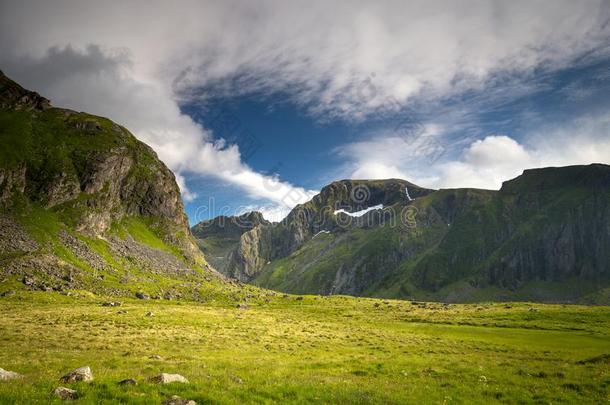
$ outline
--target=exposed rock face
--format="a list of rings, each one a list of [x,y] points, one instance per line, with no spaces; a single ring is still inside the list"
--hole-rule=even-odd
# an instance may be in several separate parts
[[[4,168],[0,167],[0,207],[9,204],[10,200],[14,194],[23,194],[25,189],[26,181],[26,168],[24,164],[13,168]]]
[[[355,219],[334,215],[335,211],[342,209],[348,212],[355,212],[378,205],[389,206],[406,202],[413,198],[424,196],[434,191],[423,188],[406,181],[397,179],[387,180],[344,180],[335,182],[325,187],[310,202],[296,206],[285,219],[277,224],[261,225],[243,234],[236,249],[230,254],[226,274],[243,281],[251,281],[269,261],[288,256],[321,231],[342,232],[347,228],[372,226],[377,222],[373,213],[365,218]]]
[[[270,225],[269,221],[265,220],[262,214],[256,211],[252,211],[239,216],[220,216],[210,220],[203,221],[192,227],[191,230],[194,236],[198,239],[205,239],[208,237],[235,237],[239,238],[242,234],[260,225]]]
[[[36,93],[24,89],[0,72],[0,111],[8,125],[0,129],[3,150],[0,154],[0,212],[7,212],[28,205],[35,205],[61,212],[66,212],[76,231],[95,237],[104,236],[112,224],[131,217],[146,218],[152,227],[162,231],[165,243],[179,246],[184,256],[194,261],[202,261],[200,253],[191,237],[178,186],[172,173],[159,159],[151,148],[139,141],[124,128],[104,118],[52,107],[47,100]]]
[[[8,78],[1,70],[0,72],[0,108],[12,108],[16,110],[44,110],[50,108],[50,104],[49,100],[41,96],[35,92],[26,90],[16,83]]]
[[[387,208],[367,213],[359,218],[350,218],[346,214],[324,215],[352,199],[354,184],[335,183],[326,188],[309,203],[296,207],[283,223],[254,229],[241,236],[240,244],[232,254],[229,274],[265,287],[295,293],[344,294],[458,301],[471,300],[479,294],[494,299],[529,299],[547,301],[585,300],[587,296],[610,285],[610,167],[605,164],[529,170],[519,177],[505,183],[500,191],[465,189],[430,191],[407,185],[410,199],[402,196],[403,183],[388,181],[385,194],[370,185],[367,203],[350,205],[345,209],[348,213],[379,204]]]
[[[192,233],[196,239],[199,246],[212,266],[220,272],[226,274],[227,266],[231,258],[232,251],[235,250],[240,243],[241,236],[246,233],[261,226],[267,226],[272,224],[269,221],[265,220],[260,212],[249,212],[239,216],[220,216],[208,221],[203,221],[191,228]]]

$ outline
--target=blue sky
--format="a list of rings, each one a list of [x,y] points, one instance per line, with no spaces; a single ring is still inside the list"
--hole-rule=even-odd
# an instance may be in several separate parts
[[[430,188],[467,187],[498,189],[502,182],[532,167],[610,162],[610,116],[608,91],[610,60],[610,0],[540,0],[536,1],[460,0],[365,1],[361,0],[311,1],[305,9],[299,1],[182,0],[177,6],[160,0],[132,0],[129,4],[76,0],[0,2],[0,68],[20,83],[50,98],[54,105],[106,116],[127,127],[137,138],[149,144],[176,176],[192,223],[211,216],[260,209],[267,218],[278,220],[296,204],[308,200],[323,186],[336,179],[400,177]]]
[[[314,115],[282,94],[256,94],[207,100],[205,107],[197,103],[181,105],[183,112],[212,130],[217,138],[224,138],[240,146],[244,153],[243,161],[259,172],[277,174],[284,180],[307,189],[317,190],[334,180],[351,177],[349,160],[337,153],[344,145],[375,139],[375,134],[395,130],[393,124],[400,123],[403,117],[410,118],[414,112],[422,123],[443,121],[443,132],[435,135],[443,141],[443,153],[435,163],[458,158],[465,146],[492,135],[505,135],[518,142],[526,142],[526,135],[537,132],[543,133],[548,127],[569,127],[572,122],[582,117],[603,115],[610,110],[610,59],[596,59],[579,61],[560,70],[549,72],[542,70],[523,76],[508,77],[477,91],[471,91],[434,103],[423,103],[405,113],[399,111],[381,119],[376,115],[363,120],[352,121],[341,118],[330,119]],[[245,196],[238,188],[227,187],[223,181],[195,176],[187,179],[190,188],[198,190],[198,196],[185,206],[192,222],[219,215],[232,214],[259,206],[265,206],[271,202]],[[610,131],[599,135],[610,138]],[[417,184],[419,178],[407,178]]]

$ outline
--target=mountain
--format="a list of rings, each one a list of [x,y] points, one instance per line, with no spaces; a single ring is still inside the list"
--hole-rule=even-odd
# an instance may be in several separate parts
[[[505,182],[499,191],[468,189],[429,190],[402,180],[345,180],[330,184],[309,202],[296,207],[282,223],[260,224],[242,234],[236,247],[226,257],[228,261],[222,268],[225,274],[263,287],[294,293],[337,294],[452,301],[517,300],[610,302],[610,166],[594,164],[587,166],[577,166],[528,170],[515,179]]]
[[[138,140],[126,129],[105,118],[52,106],[48,100],[36,93],[25,89],[0,72],[0,220],[0,293],[16,288],[65,291],[87,290],[107,294],[131,294],[146,290],[146,295],[171,297],[188,294],[198,298],[203,290],[219,292],[225,288],[221,276],[209,266],[191,236],[180,193],[173,174],[158,158],[152,149]]]
[[[196,239],[198,245],[211,265],[217,270],[221,272],[226,272],[226,268],[230,259],[229,255],[238,245],[242,234],[251,230],[260,225],[271,225],[269,221],[265,220],[260,212],[249,212],[239,216],[220,216],[213,219],[201,222],[191,228],[191,232]]]

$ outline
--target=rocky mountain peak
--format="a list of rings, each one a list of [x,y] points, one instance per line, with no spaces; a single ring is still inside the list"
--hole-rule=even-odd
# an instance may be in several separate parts
[[[27,90],[9,78],[0,70],[0,108],[11,108],[17,110],[43,110],[51,108],[50,101],[35,92]]]
[[[190,235],[179,188],[172,173],[159,159],[151,148],[138,140],[126,129],[105,118],[50,106],[47,99],[34,92],[25,89],[4,75],[0,73],[0,112],[4,124],[0,131],[3,147],[0,151],[0,209],[10,210],[23,205],[39,206],[52,210],[73,224],[76,230],[94,236],[103,236],[114,223],[130,217],[143,218],[161,230],[168,242],[182,247],[186,255],[194,257],[200,255]]]

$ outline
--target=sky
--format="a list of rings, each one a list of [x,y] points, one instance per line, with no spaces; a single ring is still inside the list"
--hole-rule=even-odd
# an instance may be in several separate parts
[[[141,140],[151,145],[165,164],[173,171],[181,188],[190,222],[259,209],[270,220],[280,220],[294,205],[307,201],[329,182],[347,178],[402,178],[429,188],[473,187],[495,189],[527,168],[610,162],[610,0],[486,1],[226,1],[0,1],[0,69],[22,85],[49,97],[54,105],[105,116],[127,127]]]

